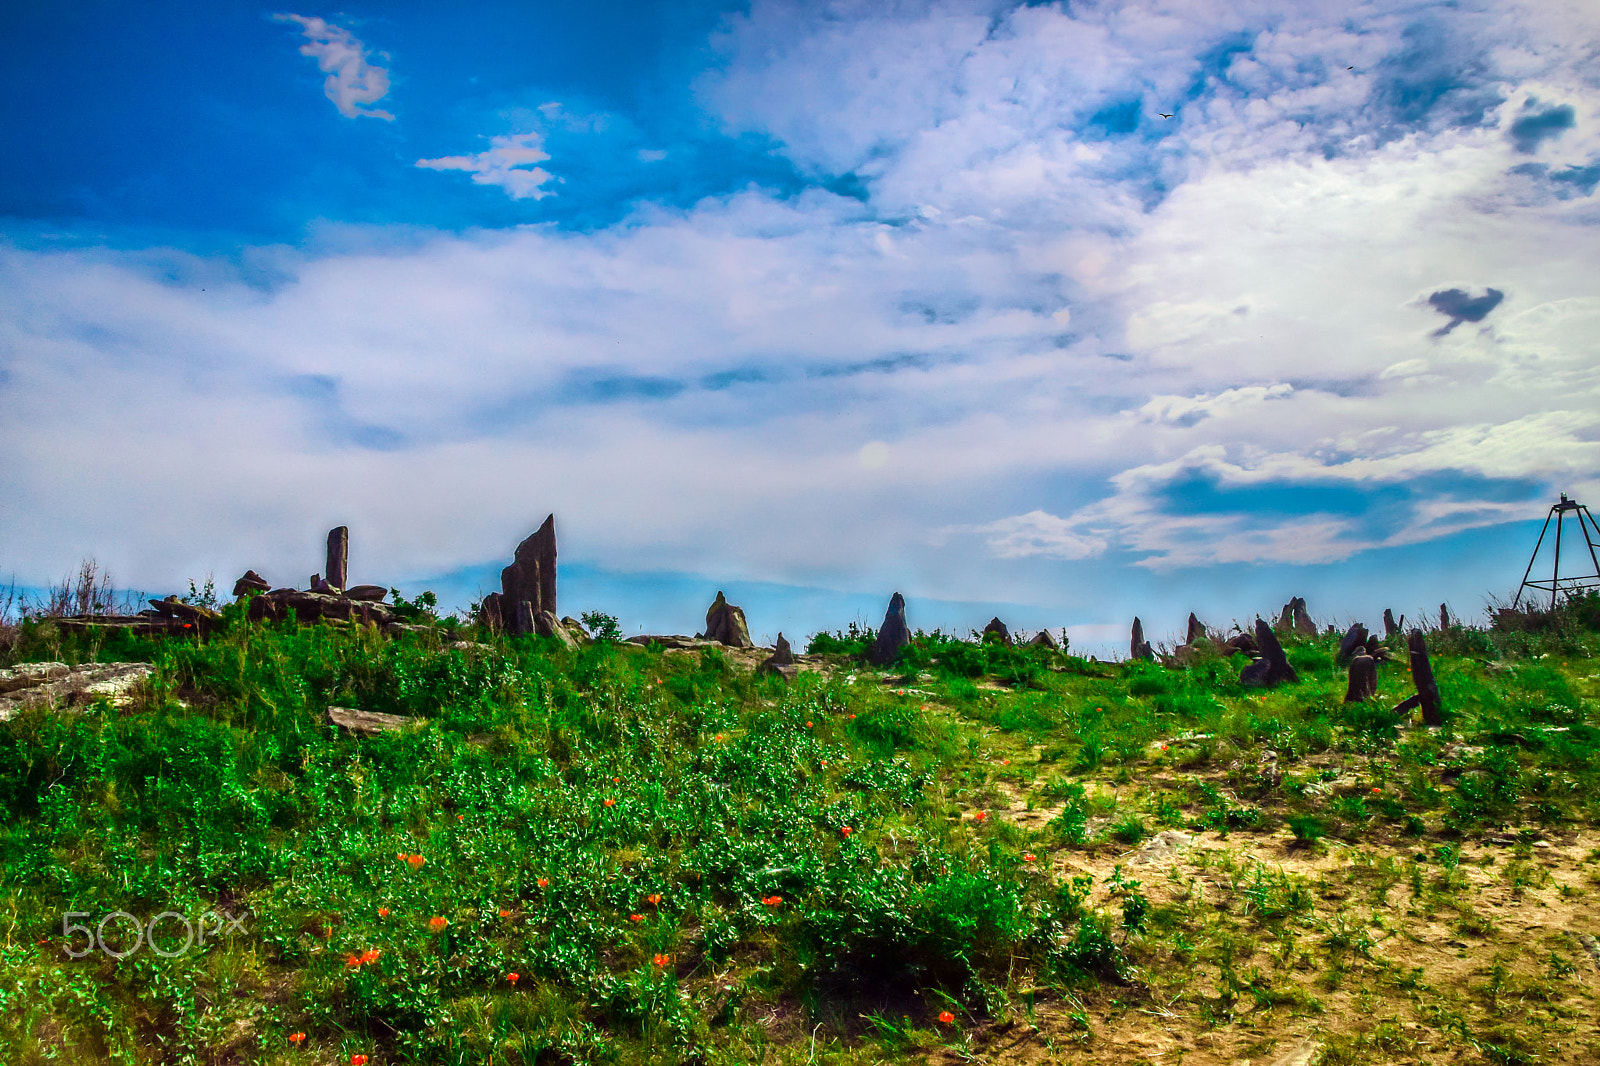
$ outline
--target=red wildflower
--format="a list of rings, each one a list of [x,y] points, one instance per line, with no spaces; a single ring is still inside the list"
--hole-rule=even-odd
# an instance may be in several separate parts
[[[761,898],[762,904],[770,908],[775,908],[781,905],[783,899],[779,894]]]
[[[514,971],[506,975],[508,981],[514,986],[519,979],[520,975]]]
[[[988,815],[987,810],[980,810],[974,813],[974,820],[980,822],[985,821]]]
[[[1025,862],[1032,862],[1036,861],[1036,856],[1032,853],[1024,853],[1022,857]]]
[[[429,919],[428,924],[430,928],[435,931],[442,930],[448,924],[447,919],[439,916],[434,916]]]
[[[604,806],[611,807],[615,805],[615,800],[612,798],[606,798],[604,801]]]
[[[840,828],[840,832],[843,837],[848,838],[853,832],[853,828],[847,825]]]
[[[614,777],[613,779],[613,783],[620,784],[620,777]]]
[[[653,958],[654,965],[658,967],[664,967],[672,960],[670,955],[657,953]]]
[[[381,949],[370,948],[364,951],[360,957],[360,962],[364,964],[370,964],[376,962],[381,954]]]
[[[940,1013],[938,1017],[939,1023],[947,1025],[952,1024],[955,1020],[953,1013],[947,1010]]]
[[[807,721],[804,725],[808,728],[813,728],[813,721]]]
[[[549,879],[546,877],[541,877],[536,882],[538,887],[542,889],[548,887],[549,883]]]
[[[420,854],[409,854],[406,859],[413,869],[416,869],[425,863],[425,858]]]
[[[306,1034],[303,1032],[296,1032],[288,1035],[288,1040],[293,1044],[298,1045],[306,1039]]]
[[[644,921],[645,917],[644,915],[635,913],[630,915],[630,920],[636,923]]]
[[[385,918],[389,915],[390,911],[388,907],[379,907],[377,912],[380,919]]]
[[[366,1066],[370,1058],[365,1054],[356,1053],[352,1055],[349,1059],[351,1066]]]
[[[652,905],[658,905],[663,897],[658,893],[652,893],[646,897],[648,903]]]

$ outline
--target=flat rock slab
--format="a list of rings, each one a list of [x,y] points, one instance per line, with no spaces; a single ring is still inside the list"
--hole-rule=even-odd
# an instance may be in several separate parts
[[[1272,1058],[1259,1060],[1267,1066],[1308,1066],[1322,1050],[1321,1044],[1313,1039],[1308,1039]]]
[[[24,706],[37,704],[50,705],[63,701],[75,704],[84,704],[105,698],[118,707],[131,702],[133,689],[154,671],[150,663],[126,662],[91,664],[69,667],[62,662],[21,664],[9,670],[0,671],[0,721],[10,720]]]
[[[1195,842],[1197,836],[1176,830],[1166,830],[1159,833],[1131,853],[1130,865],[1147,865],[1166,861],[1178,852],[1187,848]]]
[[[328,707],[327,718],[333,723],[348,732],[369,736],[375,736],[385,732],[397,731],[419,720],[413,718],[339,707]]]

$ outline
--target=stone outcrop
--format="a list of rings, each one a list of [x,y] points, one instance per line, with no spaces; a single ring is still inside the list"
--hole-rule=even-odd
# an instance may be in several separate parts
[[[1259,648],[1254,636],[1249,633],[1241,632],[1224,641],[1224,647],[1229,649],[1230,654],[1241,653],[1252,655],[1258,654]]]
[[[503,631],[504,621],[502,612],[503,598],[500,592],[491,592],[485,596],[480,604],[476,618],[477,624],[495,632]]]
[[[1343,664],[1350,661],[1353,656],[1364,650],[1369,638],[1367,629],[1362,623],[1358,622],[1352,624],[1343,637],[1336,658],[1336,663]]]
[[[1200,621],[1195,613],[1191,612],[1188,617],[1185,644],[1192,646],[1201,641],[1210,641],[1211,637],[1207,627]]]
[[[1383,619],[1385,630],[1385,639],[1391,639],[1402,633],[1404,622],[1404,616],[1397,623],[1391,609],[1385,608]]]
[[[1308,613],[1305,599],[1301,597],[1295,597],[1291,601],[1293,631],[1296,635],[1304,637],[1316,637],[1318,632],[1317,628]]]
[[[798,668],[789,643],[780,631],[777,638],[773,654],[758,664],[756,674],[773,674],[791,681],[798,676]]]
[[[1130,641],[1130,659],[1140,659],[1148,661],[1154,661],[1156,657],[1153,648],[1145,639],[1142,621],[1136,616],[1133,620]]]
[[[1446,604],[1441,603],[1439,610],[1440,627],[1441,631],[1450,629],[1452,626],[1452,620]]]
[[[517,546],[512,564],[502,569],[500,598],[496,600],[494,610],[498,616],[498,624],[491,620],[491,626],[516,634],[534,633],[533,621],[542,610],[556,616],[556,564],[557,556],[553,514],[550,514],[540,528]],[[487,597],[482,608],[485,614],[490,610],[490,601]],[[525,611],[520,608],[526,602],[532,609]]]
[[[981,635],[981,641],[996,641],[1007,646],[1012,645],[1012,639],[1008,628],[998,617],[994,617],[985,627]]]
[[[353,599],[339,593],[278,589],[255,597],[251,601],[247,616],[251,621],[282,621],[292,619],[303,624],[321,620],[334,621],[357,621],[368,624],[383,625],[396,621],[393,611],[382,603]]]
[[[1262,655],[1245,667],[1241,673],[1240,683],[1248,687],[1274,687],[1280,684],[1298,682],[1298,675],[1288,661],[1281,644],[1270,626],[1258,618],[1255,624],[1255,638]]]
[[[327,574],[326,583],[341,592],[347,588],[349,535],[348,526],[339,526],[329,531],[327,538],[327,546],[325,572]]]
[[[704,638],[729,647],[744,648],[753,647],[743,609],[728,603],[723,592],[719,590],[713,603],[707,611]]]
[[[1348,685],[1344,703],[1364,702],[1375,698],[1377,690],[1377,682],[1376,659],[1363,653],[1353,656],[1350,662]]]
[[[364,584],[345,589],[344,594],[347,598],[372,602],[383,601],[388,595],[388,590],[381,586],[368,584]]]
[[[151,664],[132,662],[89,664],[73,667],[61,662],[23,663],[9,669],[0,669],[0,721],[8,720],[25,707],[34,704],[48,705],[64,703],[70,706],[79,706],[105,698],[114,705],[124,705],[132,701],[134,688],[154,671]]]
[[[1051,650],[1059,650],[1059,644],[1047,630],[1041,630],[1027,642],[1027,646],[1033,648],[1045,648]]]
[[[242,600],[249,592],[263,593],[270,590],[271,586],[263,577],[253,570],[247,570],[245,574],[236,581],[232,594],[236,601]]]
[[[868,659],[871,664],[877,666],[889,665],[898,659],[904,647],[910,643],[910,636],[905,617],[905,602],[902,594],[896,591],[891,598],[883,623],[869,652]]]

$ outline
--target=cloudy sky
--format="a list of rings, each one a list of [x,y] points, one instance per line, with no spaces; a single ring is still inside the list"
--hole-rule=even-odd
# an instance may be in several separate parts
[[[906,593],[912,626],[1066,628],[1084,650],[1120,644],[1135,613],[1156,638],[1179,631],[1189,609],[1220,626],[1306,595],[1315,616],[1340,622],[1450,603],[1468,617],[1515,587],[1555,493],[1600,501],[1600,9],[1579,0],[1009,3],[960,0],[362,3],[340,8],[67,2],[13,7],[0,46],[0,578],[44,585],[92,554],[124,585],[164,593],[254,567],[276,584],[305,584],[331,525],[352,527],[351,580],[438,591],[454,607],[492,589],[515,544],[554,511],[562,556],[560,613],[606,609],[629,631],[693,632],[717,588],[744,604],[757,637],[878,621],[890,592]]]

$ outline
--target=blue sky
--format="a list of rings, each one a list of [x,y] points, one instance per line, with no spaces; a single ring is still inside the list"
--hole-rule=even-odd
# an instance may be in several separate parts
[[[94,554],[123,585],[166,591],[255,567],[277,583],[305,583],[330,525],[352,526],[352,577],[473,600],[548,511],[558,515],[564,610],[607,609],[630,631],[693,631],[718,587],[743,597],[756,633],[795,635],[877,618],[891,591],[906,593],[914,626],[1066,628],[1084,648],[1117,647],[1134,613],[1160,638],[1188,615],[1245,622],[1299,594],[1328,622],[1451,603],[1468,616],[1515,585],[1554,493],[1600,498],[1600,57],[1600,15],[1580,3],[661,3],[285,6],[69,3],[15,11],[0,51],[0,573],[38,586]]]

